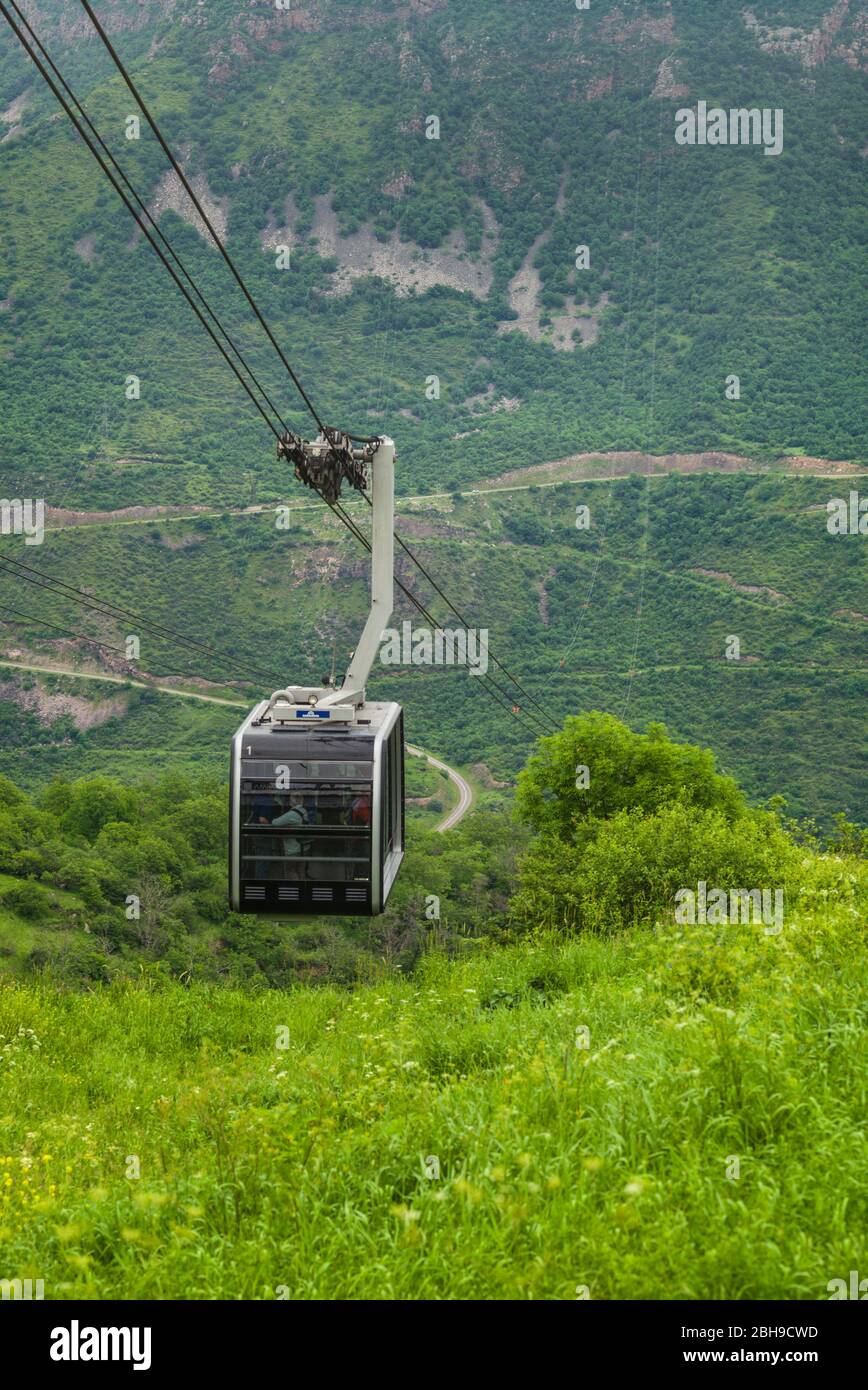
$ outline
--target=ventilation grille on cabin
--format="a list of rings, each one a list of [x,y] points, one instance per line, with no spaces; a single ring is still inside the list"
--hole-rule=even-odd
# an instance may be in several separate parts
[[[366,902],[367,898],[367,889],[364,887],[356,887],[348,886],[346,889],[346,901],[351,902]]]
[[[265,896],[265,884],[260,885],[245,885],[244,890],[244,896],[245,900],[264,900]]]
[[[313,901],[322,902],[333,902],[333,889],[330,887],[313,887],[312,894]]]
[[[300,894],[298,886],[290,886],[282,885],[278,887],[278,901],[299,901]]]

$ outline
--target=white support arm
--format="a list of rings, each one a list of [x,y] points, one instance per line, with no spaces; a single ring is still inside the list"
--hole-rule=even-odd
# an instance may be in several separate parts
[[[367,621],[340,688],[330,692],[318,701],[319,707],[364,703],[365,687],[382,639],[382,635],[392,615],[394,598],[394,472],[395,444],[390,438],[384,437],[380,441],[371,463],[372,500],[371,606]]]

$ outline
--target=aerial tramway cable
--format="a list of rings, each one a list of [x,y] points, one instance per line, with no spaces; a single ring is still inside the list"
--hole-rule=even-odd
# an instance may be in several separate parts
[[[68,636],[105,650],[116,652],[125,657],[125,651],[113,644],[107,643],[53,623],[41,616],[23,613],[19,610],[0,604],[0,612],[12,614],[28,623],[50,628]],[[16,626],[24,626],[24,623],[15,623]]]
[[[78,133],[142,231],[201,323],[210,336],[270,430],[279,440],[280,432],[272,422],[233,361],[196,304],[132,203],[117,180],[48,72],[36,54],[30,47],[3,0],[0,0],[0,10]]]
[[[32,42],[37,48],[75,107],[102,151],[148,221],[159,240],[179,269],[195,295],[219,330],[265,401],[285,431],[288,427],[280,412],[258,379],[228,330],[197,285],[192,276],[140,196],[135,187],[102,137],[82,104],[77,97],[25,16],[16,0],[8,0]]]
[[[445,602],[450,611],[466,629],[469,625],[465,619],[427,569],[396,532],[395,539],[401,548]],[[533,696],[526,689],[510,672],[494,653],[490,653],[491,659],[532,705],[538,709],[551,726],[553,731],[559,730],[560,726],[544,706]]]
[[[200,321],[269,428],[280,439],[279,433],[251,388],[202,314],[114,175],[9,12],[4,0],[0,0],[0,10],[55,97]],[[281,425],[286,428],[283,419],[228,332],[159,228],[142,200],[99,134],[83,107],[51,58],[14,0],[8,0],[22,24],[80,113],[88,128],[197,296]],[[163,137],[151,114],[87,1],[81,1],[154,132],[208,230],[319,427],[328,436],[320,417],[276,341],[262,314]],[[486,691],[517,718],[522,711],[487,673],[480,681]],[[441,588],[399,536],[395,537],[412,561],[460,620],[464,621]],[[370,550],[369,545],[344,511],[322,497],[346,527]],[[398,587],[432,625],[437,626],[430,612],[401,581],[397,580]],[[543,709],[492,652],[492,659],[521,693],[539,708]],[[373,437],[348,435],[352,441],[374,443]],[[138,616],[132,614],[144,629],[147,623]],[[202,645],[184,637],[186,642],[204,649]],[[497,698],[490,687],[494,687],[505,699]],[[555,722],[546,714],[553,727]]]
[[[164,639],[174,640],[174,644],[194,648],[213,659],[224,662],[228,659],[235,663],[235,670],[244,670],[249,679],[265,679],[271,682],[275,679],[274,673],[252,666],[242,667],[228,649],[221,649],[208,645],[123,607],[89,594],[51,576],[44,575],[31,567],[5,556],[0,556],[0,566],[6,569],[16,578],[46,590],[56,596],[115,620],[119,617],[128,617],[142,630]]]
[[[545,733],[545,726],[530,724],[520,717],[522,711],[516,707],[514,701],[510,701],[509,693],[486,673],[477,679],[489,682],[489,686],[482,685],[486,692],[490,695],[531,732],[533,737],[538,737],[540,729]],[[438,625],[429,610],[399,578],[395,575],[395,584],[407,598],[434,628]],[[371,547],[366,537],[338,503],[332,507],[364,547],[370,552]],[[525,711],[529,718],[537,719],[536,715],[529,711]],[[493,689],[499,691],[502,698],[493,695]]]
[[[190,183],[170,148],[139,90],[100,22],[88,0],[80,0],[83,6],[131,94],[138,104],[203,222],[275,349],[322,433],[327,433],[320,416],[279,346],[265,319]],[[396,533],[396,540],[411,560],[423,573],[461,622],[467,625],[435,581]],[[529,694],[492,652],[492,659],[523,695],[541,710],[554,728],[559,727],[540,703]],[[348,435],[354,441],[371,443],[373,438]]]
[[[162,134],[147,105],[88,0],[81,0],[82,5],[131,94],[144,114],[160,145],[223,258],[311,414],[320,431],[325,434],[325,427],[311,400],[284,354],[264,317],[190,183]]]

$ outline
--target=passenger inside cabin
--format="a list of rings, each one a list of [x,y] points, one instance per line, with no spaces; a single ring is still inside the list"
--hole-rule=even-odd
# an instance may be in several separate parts
[[[281,827],[304,825],[308,822],[304,803],[301,797],[295,796],[290,799],[290,808],[282,814],[278,814],[271,822],[272,826]]]

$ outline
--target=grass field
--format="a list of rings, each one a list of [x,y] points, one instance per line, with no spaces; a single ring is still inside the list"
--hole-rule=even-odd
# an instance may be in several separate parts
[[[0,991],[0,1276],[42,1278],[47,1298],[608,1299],[826,1299],[828,1281],[864,1266],[866,1217],[865,869],[828,856],[814,862],[778,936],[757,927],[662,929],[610,938],[541,939],[504,949],[468,941],[465,958],[449,960],[434,947],[412,981],[385,974],[350,991],[308,988],[253,994],[155,980],[75,994],[7,981]]]

